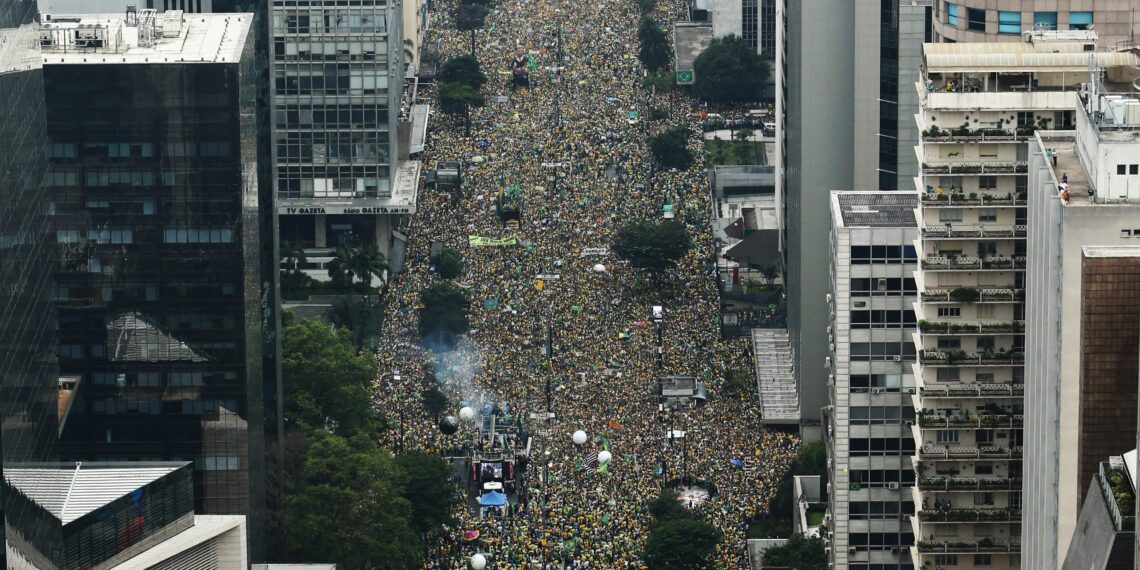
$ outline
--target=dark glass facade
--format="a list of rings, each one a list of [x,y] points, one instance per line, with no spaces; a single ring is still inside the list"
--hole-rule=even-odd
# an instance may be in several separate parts
[[[46,165],[42,148],[46,134],[43,98],[43,77],[36,45],[37,31],[34,21],[36,6],[35,0],[0,0],[0,79],[0,271],[0,440],[0,469],[18,463],[53,460],[57,426],[55,401],[57,378],[52,322],[53,309],[50,297],[54,239],[47,213],[49,201],[40,184]],[[42,531],[11,489],[4,488],[0,509],[0,542],[5,540],[5,528],[14,535],[32,535]],[[8,567],[5,552],[0,550],[0,566]]]
[[[44,69],[48,122],[49,183],[58,252],[55,259],[60,364],[63,374],[81,378],[62,438],[62,454],[67,460],[194,460],[194,492],[197,513],[250,515],[250,529],[259,529],[264,506],[265,393],[276,391],[275,355],[276,335],[273,194],[259,179],[257,143],[257,88],[254,67],[254,34],[249,34],[240,63],[52,64]]]
[[[768,60],[774,61],[776,57],[776,0],[759,0],[760,10],[760,36],[761,54]]]

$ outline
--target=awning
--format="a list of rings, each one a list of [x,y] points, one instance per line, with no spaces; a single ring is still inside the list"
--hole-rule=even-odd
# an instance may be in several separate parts
[[[499,507],[507,504],[507,498],[505,494],[499,491],[492,491],[482,495],[479,500],[479,505],[487,507]]]
[[[1033,44],[1013,43],[956,43],[952,44],[923,44],[927,73],[1029,73],[1033,72],[1070,73],[1087,73],[1089,68],[1089,55],[1095,57],[1097,66],[1107,68],[1140,65],[1140,59],[1133,52],[1085,52],[1079,51],[1063,52],[1039,51]]]

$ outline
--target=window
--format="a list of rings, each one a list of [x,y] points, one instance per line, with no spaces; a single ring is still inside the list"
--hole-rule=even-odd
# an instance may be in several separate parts
[[[999,11],[999,21],[998,32],[1002,34],[1019,34],[1021,31],[1021,16],[1020,12],[1012,11]]]
[[[939,338],[937,342],[937,346],[940,351],[945,350],[961,350],[961,338],[953,337],[951,338]]]
[[[1116,167],[1116,171],[1117,175],[1126,175],[1127,165],[1123,164],[1118,164]]]
[[[947,24],[951,26],[957,27],[958,23],[958,8],[957,4],[948,2],[946,4],[947,20]]]
[[[937,371],[937,380],[941,382],[955,382],[960,380],[960,368],[939,368]]]
[[[959,443],[959,432],[956,430],[939,430],[937,433],[937,442],[941,444],[954,443]]]
[[[992,554],[975,554],[973,562],[974,566],[988,566],[992,565]]]
[[[948,317],[955,318],[960,317],[960,307],[938,307],[938,317]]]
[[[997,177],[992,175],[984,175],[978,177],[979,189],[988,189],[992,190],[997,188]]]
[[[984,32],[986,29],[986,10],[980,9],[968,8],[968,29],[974,31],[979,31]]]
[[[978,212],[978,222],[997,222],[997,210],[994,208],[981,208]],[[996,248],[996,243],[990,242],[994,244]]]
[[[939,221],[943,223],[954,222],[962,222],[962,210],[954,208],[943,208],[939,210]]]
[[[1140,174],[1140,165],[1136,164],[1130,164],[1129,167],[1129,174],[1131,175],[1135,175]]]
[[[1089,30],[1093,24],[1093,11],[1074,11],[1069,13],[1069,30]]]
[[[958,565],[958,556],[955,554],[935,554],[935,567],[954,566]]]
[[[995,308],[993,305],[981,304],[976,305],[977,315],[978,318],[994,318],[995,314]]]
[[[977,245],[977,249],[978,257],[987,257],[996,256],[998,251],[998,243],[993,241],[980,241]],[[979,213],[979,221],[996,221],[996,210],[992,219],[983,219],[983,215]],[[978,285],[983,285],[983,283],[979,281]]]
[[[981,493],[974,493],[974,506],[993,506],[994,502],[994,497],[992,492],[985,492]]]
[[[1057,12],[1053,11],[1051,12],[1034,12],[1034,27],[1051,30],[1057,30]]]
[[[994,471],[993,463],[975,463],[974,470],[975,475],[993,475]]]

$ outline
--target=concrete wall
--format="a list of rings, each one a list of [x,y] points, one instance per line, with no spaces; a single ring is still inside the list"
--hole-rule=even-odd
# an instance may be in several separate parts
[[[814,0],[810,2],[793,2],[788,5],[787,57],[788,65],[786,200],[788,302],[789,328],[796,353],[795,364],[800,393],[801,413],[805,421],[818,421],[821,407],[827,405],[826,370],[823,362],[827,352],[826,329],[829,317],[825,297],[828,291],[828,264],[829,194],[831,190],[851,188],[853,115],[850,88],[854,84],[852,50],[841,47],[854,45],[854,3],[847,0]]]
[[[1071,536],[1070,547],[1062,565],[1062,570],[1133,570],[1131,551],[1135,538],[1135,532],[1125,532],[1117,533],[1098,481],[1094,478],[1088,488],[1085,500],[1080,512],[1076,533]]]
[[[853,2],[855,29],[860,31],[853,38],[853,83],[848,96],[852,98],[853,137],[851,141],[853,171],[850,190],[874,190],[879,188],[878,172],[880,143],[880,96],[881,7],[879,2]]]

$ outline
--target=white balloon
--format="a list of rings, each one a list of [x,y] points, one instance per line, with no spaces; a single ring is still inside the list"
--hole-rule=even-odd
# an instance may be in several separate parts
[[[608,451],[604,451],[599,452],[598,456],[598,460],[599,464],[605,464],[609,462],[612,458],[612,454]]]
[[[573,442],[577,445],[581,445],[585,444],[587,440],[587,433],[581,430],[578,430],[573,433],[572,438]]]
[[[593,266],[593,270],[598,273],[604,273],[606,270],[606,266],[605,268],[604,264],[598,263]]]
[[[473,408],[469,407],[464,407],[459,410],[459,415],[462,420],[468,421],[472,420],[475,416],[475,412]]]
[[[470,561],[470,565],[473,570],[482,570],[487,566],[487,561],[485,557],[481,554],[476,554],[471,557]]]

